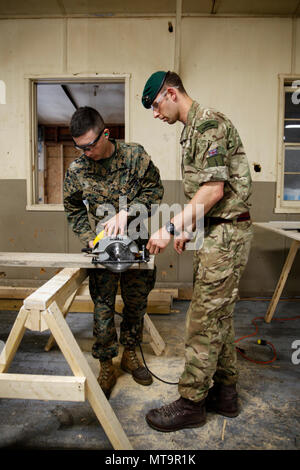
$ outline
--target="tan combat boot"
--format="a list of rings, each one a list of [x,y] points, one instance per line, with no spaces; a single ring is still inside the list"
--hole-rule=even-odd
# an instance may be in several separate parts
[[[136,354],[135,348],[125,347],[122,357],[121,364],[121,369],[127,372],[132,374],[133,379],[138,383],[142,385],[150,385],[153,381],[152,376],[144,366],[140,362]]]
[[[98,378],[98,382],[102,390],[109,400],[110,394],[116,382],[116,378],[112,360],[110,360],[112,359],[104,361],[100,361],[100,373]]]

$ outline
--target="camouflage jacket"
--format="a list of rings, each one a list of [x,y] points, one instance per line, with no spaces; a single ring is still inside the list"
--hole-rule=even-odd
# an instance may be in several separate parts
[[[104,164],[100,161],[94,161],[83,155],[73,161],[67,170],[64,182],[64,208],[73,231],[80,239],[85,244],[96,237],[96,229],[91,227],[93,221],[96,226],[105,216],[99,214],[98,206],[109,204],[113,206],[117,214],[120,210],[118,197],[123,196],[128,208],[134,204],[144,204],[150,214],[152,204],[159,204],[164,192],[159,172],[142,146],[135,143],[123,143],[112,141],[115,145],[115,149],[110,166],[106,169]]]
[[[205,215],[231,219],[249,210],[249,201],[252,183],[249,165],[239,134],[229,119],[221,113],[211,109],[204,108],[194,101],[188,114],[187,122],[182,132],[180,143],[182,147],[182,174],[184,186],[184,191],[187,197],[191,199],[199,189],[202,184],[207,182],[224,181],[224,197]]]

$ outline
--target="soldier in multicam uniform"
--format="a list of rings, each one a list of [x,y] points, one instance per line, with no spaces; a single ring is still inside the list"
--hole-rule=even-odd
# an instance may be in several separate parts
[[[151,204],[159,204],[163,195],[163,188],[160,178],[159,172],[142,146],[134,143],[121,143],[109,138],[109,133],[99,113],[91,107],[82,107],[75,112],[71,119],[70,130],[75,146],[84,152],[81,156],[72,162],[66,174],[64,184],[64,207],[72,229],[82,242],[92,248],[93,242],[100,227],[105,229],[107,235],[124,234],[127,224],[133,217],[133,204],[143,204],[150,214]],[[124,302],[123,317],[120,327],[120,342],[124,347],[120,368],[132,374],[135,381],[143,385],[150,385],[153,377],[140,362],[136,354],[135,348],[142,339],[143,317],[146,311],[148,293],[154,288],[156,270],[129,270],[118,274],[104,269],[90,269],[89,274],[89,287],[94,306],[94,334],[96,340],[93,346],[92,356],[100,360],[100,374],[98,380],[101,387],[108,399],[116,380],[112,358],[118,355],[118,342],[114,319],[114,308],[118,284],[120,280],[121,294]],[[105,211],[111,204],[116,212],[108,219],[104,220]],[[139,239],[135,241],[140,245],[148,241]],[[93,220],[95,229],[90,225]],[[119,207],[120,202],[125,206]]]
[[[157,409],[150,410],[146,416],[147,423],[155,429],[165,432],[204,425],[206,421],[206,409],[230,417],[238,416],[238,406],[236,386],[238,376],[234,338],[233,313],[238,294],[239,281],[247,262],[252,236],[252,225],[249,212],[249,197],[251,193],[251,177],[248,163],[239,134],[229,119],[220,112],[202,107],[188,96],[177,73],[160,71],[151,75],[144,88],[142,102],[145,108],[152,109],[154,117],[170,124],[180,121],[184,124],[180,142],[182,146],[182,171],[184,190],[189,202],[185,209],[151,237],[147,246],[150,252],[156,254],[164,250],[174,233],[174,249],[180,254],[192,236],[185,229],[187,208],[193,209],[194,219],[191,227],[194,231],[200,206],[204,215],[205,235],[203,245],[194,255],[194,289],[186,320],[185,355],[185,366],[178,385],[180,398],[174,402]]]

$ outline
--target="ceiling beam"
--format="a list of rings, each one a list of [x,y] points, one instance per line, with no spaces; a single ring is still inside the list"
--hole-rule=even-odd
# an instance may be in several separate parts
[[[217,11],[220,5],[221,1],[222,0],[212,0],[212,5],[210,14],[213,15],[217,14]]]
[[[63,5],[63,0],[56,0],[56,4],[57,3],[59,8],[61,11],[62,15],[66,16],[65,15],[67,14],[65,8],[64,3]]]
[[[295,10],[293,14],[293,16],[300,16],[300,0],[299,0]]]
[[[63,90],[77,111],[78,107],[78,106],[68,88],[67,85],[62,84],[61,86]]]
[[[212,0],[212,5],[211,12],[209,13],[213,14],[217,13],[215,11],[215,6],[216,0]]]

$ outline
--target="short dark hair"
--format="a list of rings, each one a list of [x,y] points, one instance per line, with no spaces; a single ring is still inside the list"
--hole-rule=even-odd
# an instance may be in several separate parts
[[[105,125],[104,121],[102,117],[96,109],[86,106],[82,107],[79,107],[72,116],[70,123],[70,132],[73,137],[79,137],[87,132],[92,129],[97,133],[103,129],[104,129]]]
[[[180,92],[184,94],[187,94],[181,79],[177,73],[169,71],[170,72],[167,72],[164,83],[163,88],[164,89],[169,86],[172,87],[177,87]]]

